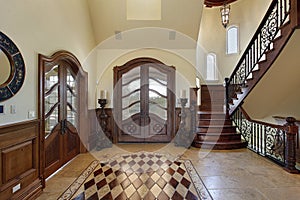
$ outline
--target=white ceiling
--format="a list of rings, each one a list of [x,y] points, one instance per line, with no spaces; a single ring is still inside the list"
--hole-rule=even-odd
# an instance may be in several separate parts
[[[168,47],[166,48],[194,48],[198,37],[198,35],[203,6],[203,0],[187,0],[174,0],[161,0],[161,20],[127,20],[126,11],[126,0],[88,0],[88,4],[90,11],[90,15],[96,41],[98,45],[106,40],[105,48],[137,48],[137,46],[152,47],[156,47],[158,44],[160,48]],[[115,39],[115,32],[121,32],[121,39]],[[172,38],[174,35],[175,30],[175,38]]]

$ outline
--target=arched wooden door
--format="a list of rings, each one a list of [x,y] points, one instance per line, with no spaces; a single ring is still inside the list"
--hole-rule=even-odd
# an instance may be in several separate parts
[[[39,66],[40,82],[39,87],[41,126],[41,143],[43,166],[43,178],[46,178],[74,157],[80,152],[80,140],[79,136],[81,105],[82,98],[84,98],[84,91],[81,96],[82,85],[84,77],[80,64],[76,58],[71,54],[64,51],[60,51],[50,57],[39,55]]]
[[[175,89],[175,68],[168,66],[157,60],[150,58],[137,58],[123,65],[114,68],[114,117],[116,122],[115,131],[116,132],[115,139],[116,142],[170,142],[174,134],[174,124],[175,102],[174,87]]]

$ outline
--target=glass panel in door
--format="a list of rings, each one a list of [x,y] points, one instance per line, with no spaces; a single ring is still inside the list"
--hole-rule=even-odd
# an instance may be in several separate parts
[[[77,105],[78,101],[77,100],[77,88],[76,81],[74,77],[71,73],[67,67],[66,86],[67,104],[67,114],[66,118],[68,122],[69,122],[75,127],[77,127],[78,117],[77,119],[78,114],[76,110],[78,106]]]
[[[121,133],[127,135],[132,136],[135,138],[137,138],[141,136],[140,126],[141,124],[140,114],[141,112],[141,99],[140,95],[141,93],[140,88],[141,82],[140,71],[141,67],[136,67],[126,73],[122,76],[122,83],[121,81],[122,89],[122,101],[121,105],[122,109],[122,126],[121,124],[122,129]]]
[[[44,89],[45,95],[44,93],[45,99],[44,109],[45,111],[45,138],[49,136],[54,128],[55,128],[59,121],[59,86],[58,65],[54,65],[50,70],[50,71],[46,72],[44,78]]]

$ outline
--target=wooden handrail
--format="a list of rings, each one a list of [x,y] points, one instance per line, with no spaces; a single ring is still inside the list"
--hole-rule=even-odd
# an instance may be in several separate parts
[[[248,121],[255,123],[261,124],[267,126],[274,128],[284,129],[283,128],[285,127],[282,125],[278,125],[265,122],[251,119],[251,118],[247,113],[242,107],[241,105],[240,109],[242,112],[242,113]],[[286,119],[285,117],[284,119]]]
[[[244,59],[248,53],[249,50],[257,38],[265,24],[273,10],[275,5],[277,4],[277,0],[273,0],[270,6],[261,22],[259,26],[249,43],[242,56],[231,75],[229,79],[229,82],[233,79],[236,73],[239,69],[239,66],[243,63]]]
[[[230,77],[231,78],[226,79],[227,96],[226,103],[226,107],[230,115],[241,105],[243,100],[256,84],[261,77],[269,68],[269,66],[263,70],[266,71],[261,71],[257,78],[255,76],[256,83],[247,84],[248,80],[252,74],[257,68],[258,64],[263,61],[264,57],[268,51],[272,48],[272,44],[280,31],[284,26],[286,24],[288,24],[295,20],[289,19],[287,22],[288,17],[296,12],[294,7],[300,5],[294,0],[273,0],[270,5],[258,28],[249,43],[240,59],[237,64]],[[241,98],[235,103],[232,102],[236,99],[237,94],[239,94],[243,88],[247,88],[248,87]],[[277,48],[276,54],[280,52],[281,48]],[[231,102],[235,106],[230,106]],[[292,33],[291,29],[288,35]],[[284,37],[285,40],[289,37]]]
[[[278,116],[271,116],[275,119],[281,119],[286,120],[286,117]],[[300,123],[300,120],[297,120],[296,118],[296,123]]]

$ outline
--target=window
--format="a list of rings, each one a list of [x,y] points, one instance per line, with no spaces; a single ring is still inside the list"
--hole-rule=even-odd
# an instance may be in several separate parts
[[[206,80],[218,80],[216,70],[217,70],[216,61],[216,54],[214,53],[210,53],[207,55],[206,62],[206,67],[207,65],[206,72]]]
[[[239,39],[238,30],[238,26],[234,25],[232,26],[231,26],[227,29],[226,40],[226,53],[229,54],[234,54],[238,53],[239,45],[238,41]]]

